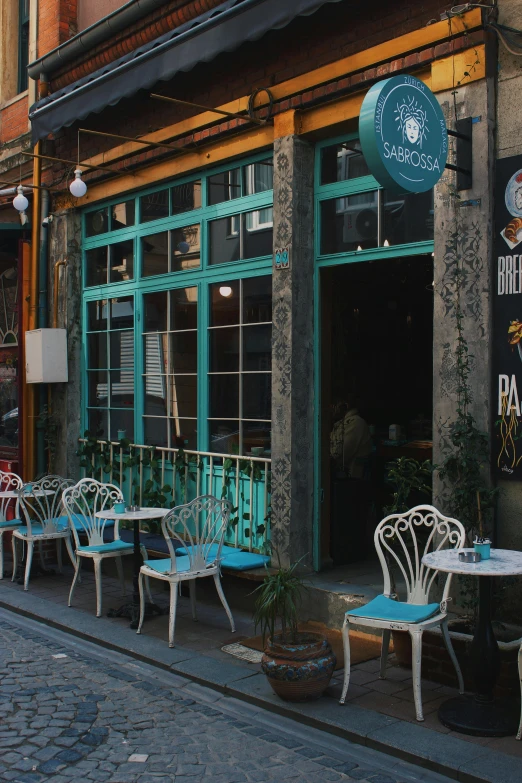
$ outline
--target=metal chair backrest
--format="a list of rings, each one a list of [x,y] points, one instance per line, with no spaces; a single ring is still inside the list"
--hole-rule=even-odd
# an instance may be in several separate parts
[[[175,551],[177,547],[182,547],[189,559],[189,571],[195,571],[204,570],[220,561],[223,543],[230,520],[231,506],[229,501],[217,498],[211,495],[198,496],[190,503],[173,508],[162,518],[162,531],[166,540],[171,560],[171,575],[177,572]]]
[[[461,522],[455,519],[443,516],[437,509],[430,505],[415,506],[406,512],[389,515],[378,524],[374,536],[375,547],[383,570],[385,595],[391,595],[391,577],[389,565],[397,567],[404,580],[406,588],[406,602],[417,604],[428,604],[429,594],[438,571],[429,568],[422,564],[422,557],[430,552],[446,548],[460,549],[465,546],[465,530]],[[451,583],[451,574],[448,574],[443,592],[442,601],[447,601]],[[424,540],[419,540],[420,532],[424,533]]]
[[[19,491],[19,507],[20,517],[27,527],[28,536],[37,535],[53,535],[60,531],[60,516],[63,520],[62,494],[65,489],[74,485],[74,481],[57,475],[47,475],[37,481],[23,485]],[[39,528],[34,528],[35,524]]]
[[[0,471],[0,491],[17,492],[23,485],[23,479],[15,473]],[[10,504],[13,504],[13,498],[0,497],[0,521],[3,522],[7,521],[6,518],[7,510]],[[15,516],[18,516],[18,501],[16,501],[17,505],[16,506]]]
[[[64,490],[63,497],[63,505],[71,526],[77,547],[80,546],[77,524],[87,537],[89,546],[97,546],[104,543],[103,535],[107,520],[95,516],[96,512],[110,510],[115,503],[123,501],[123,494],[117,485],[103,483],[91,478],[83,478],[75,485]],[[117,520],[114,526],[114,540],[119,539],[119,528]]]

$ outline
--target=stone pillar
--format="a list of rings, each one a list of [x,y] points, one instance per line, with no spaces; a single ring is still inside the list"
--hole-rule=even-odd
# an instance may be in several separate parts
[[[272,537],[275,563],[278,553],[282,564],[286,566],[301,558],[303,568],[312,565],[313,529],[313,401],[314,379],[313,352],[313,270],[314,264],[313,241],[313,192],[314,148],[293,134],[274,139],[274,231],[272,375]]]
[[[438,95],[449,128],[454,128],[455,112],[458,118],[472,117],[477,119],[472,125],[473,147],[473,189],[456,192],[455,173],[447,170],[435,190],[434,317],[434,416],[433,425],[434,465],[440,464],[450,449],[449,428],[456,416],[457,382],[456,364],[455,277],[456,252],[463,275],[461,294],[464,334],[468,343],[471,362],[472,413],[479,428],[489,434],[491,410],[490,396],[491,360],[490,332],[491,316],[492,192],[494,157],[493,131],[494,125],[494,104],[491,80],[487,78],[458,88],[454,97],[451,91]],[[447,488],[434,473],[433,504],[444,513],[452,513],[447,504]],[[450,152],[454,140],[450,138]],[[458,232],[456,240],[454,234],[457,226]]]
[[[68,383],[51,385],[51,435],[53,440],[50,445],[54,452],[52,471],[67,478],[80,479],[79,459],[76,454],[80,435],[81,397],[81,354],[82,350],[81,327],[82,278],[81,269],[81,227],[80,216],[77,211],[70,210],[54,214],[50,232],[49,255],[49,325],[67,329],[68,373]],[[58,285],[55,291],[55,264],[63,261],[67,263],[58,267]],[[58,306],[57,323],[53,322],[56,297]]]

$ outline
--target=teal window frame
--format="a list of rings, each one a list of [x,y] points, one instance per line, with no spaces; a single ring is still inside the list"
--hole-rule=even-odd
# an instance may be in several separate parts
[[[321,325],[322,321],[321,300],[321,269],[344,264],[358,263],[379,259],[388,259],[427,254],[434,255],[434,240],[393,245],[388,247],[381,244],[377,247],[365,250],[327,254],[321,254],[321,202],[334,198],[339,198],[375,190],[380,191],[384,190],[372,175],[321,185],[321,155],[324,148],[333,145],[358,140],[358,132],[355,132],[323,140],[316,144],[314,170],[314,304],[314,365],[317,369],[314,378],[314,397],[315,401],[314,420],[314,484],[313,558],[315,570],[319,571],[321,567],[321,494],[322,477],[321,454],[321,413],[322,407],[321,386],[321,369],[322,365],[321,346]]]
[[[143,298],[146,294],[196,286],[198,301],[197,332],[197,368],[198,384],[197,407],[197,451],[207,451],[209,446],[209,362],[210,284],[259,277],[272,274],[272,254],[218,264],[209,264],[209,224],[212,219],[227,217],[273,206],[273,189],[212,205],[207,204],[207,181],[209,177],[239,166],[246,166],[272,157],[272,150],[268,149],[253,156],[229,162],[215,168],[192,173],[185,177],[159,182],[153,186],[131,194],[125,193],[105,202],[99,203],[82,211],[82,282],[83,298],[81,320],[82,330],[82,353],[81,428],[82,434],[88,427],[87,340],[87,307],[90,302],[127,296],[134,296],[134,443],[144,444],[144,393],[142,380],[144,369],[143,333],[144,329],[144,309]],[[142,277],[141,237],[190,225],[200,222],[200,267]],[[134,240],[134,278],[130,280],[86,286],[86,254],[88,250],[113,244],[124,240]],[[184,184],[201,179],[201,207],[157,220],[140,223],[139,206],[141,197],[173,186]],[[135,198],[135,225],[93,236],[86,237],[86,220],[89,214]]]

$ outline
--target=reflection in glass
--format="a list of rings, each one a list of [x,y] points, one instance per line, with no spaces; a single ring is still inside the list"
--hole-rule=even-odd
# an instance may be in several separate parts
[[[109,333],[110,345],[110,367],[114,369],[122,367],[127,368],[134,368],[134,335],[133,330],[126,330],[124,331],[113,331]]]
[[[359,140],[354,140],[340,144],[334,145],[323,148],[321,152],[321,184],[325,184],[357,178],[363,176],[369,175],[370,173],[361,149]]]
[[[88,359],[88,367],[91,369],[103,369],[108,367],[107,346],[107,332],[98,332],[100,333],[88,334],[87,337]]]
[[[271,334],[272,328],[270,324],[265,325],[245,326],[243,330],[243,362],[242,369],[246,371],[271,371]]]
[[[167,303],[168,293],[164,291],[145,294],[143,298],[145,314],[144,319],[144,332],[163,331],[167,331]]]
[[[106,438],[108,434],[108,410],[92,410],[88,410],[88,429],[91,434],[101,438]]]
[[[110,329],[131,328],[134,326],[134,302],[132,296],[127,296],[125,297],[119,297],[110,300],[111,307]]]
[[[142,276],[158,275],[167,273],[169,269],[168,234],[169,232],[165,231],[160,233],[146,236],[141,238],[142,264]]]
[[[133,226],[135,222],[135,201],[134,199],[111,206],[111,230],[116,230],[128,227]]]
[[[118,430],[125,430],[125,437],[131,440],[134,440],[134,412],[130,410],[110,410],[110,436],[111,440],[118,440]]]
[[[108,250],[107,246],[86,250],[85,259],[86,281],[86,286],[98,285],[107,283],[107,254]]]
[[[86,237],[95,236],[107,232],[109,228],[108,223],[108,208],[104,208],[85,214],[85,233]]]
[[[208,204],[211,205],[241,197],[240,168],[236,168],[209,177],[207,181],[208,183]]]
[[[273,208],[270,207],[262,209],[246,213],[243,217],[244,222],[243,227],[244,231],[243,236],[243,259],[251,258],[273,254]]]
[[[108,300],[99,300],[87,303],[87,316],[88,324],[87,329],[90,331],[95,331],[104,330],[107,328],[108,304]]]
[[[107,371],[95,370],[89,370],[87,373],[88,389],[88,405],[91,407],[108,407],[108,375]]]
[[[143,376],[145,398],[144,411],[145,415],[162,416],[167,416],[167,379],[166,375],[155,374]]]
[[[271,419],[271,373],[248,373],[242,375],[243,391],[243,417],[250,419]]]
[[[266,160],[244,166],[244,195],[251,195],[269,190],[273,188],[273,163],[271,158]]]
[[[129,369],[113,370],[109,371],[110,393],[110,408],[122,408],[133,407],[134,403],[134,370],[130,368]]]
[[[174,330],[193,329],[197,329],[198,291],[196,286],[172,290],[169,295],[170,297],[170,329]]]
[[[175,333],[170,335],[170,356],[169,361],[170,363],[169,372],[174,373],[186,373],[197,372],[197,331],[191,332],[183,332]]]
[[[230,454],[239,454],[239,421],[217,421],[209,420],[210,446],[210,451],[217,453]]]
[[[230,217],[214,220],[209,222],[209,264],[218,264],[232,262],[240,259],[239,215]]]
[[[146,416],[143,417],[144,427],[144,440],[146,445],[153,445],[159,447],[168,447],[168,427],[166,418],[157,418]]]
[[[210,326],[220,326],[232,324],[239,324],[240,320],[239,311],[239,306],[240,284],[238,280],[223,283],[213,284],[210,287],[211,303],[211,311]]]
[[[145,371],[147,374],[162,373],[167,373],[168,333],[156,333],[154,334],[148,334],[144,336],[145,359],[144,360]]]
[[[383,241],[387,240],[390,245],[433,240],[434,236],[434,221],[433,190],[422,193],[397,195],[384,190],[383,195],[383,210],[384,214]]]
[[[210,375],[210,418],[231,418],[239,416],[239,375],[234,374],[232,375]]]
[[[200,227],[198,223],[194,225],[188,226],[173,230],[171,234],[172,262],[172,271],[181,271],[185,269],[190,269],[200,267]]]
[[[146,222],[169,216],[169,190],[165,189],[147,195],[140,198],[140,218],[141,222]]]
[[[195,450],[197,449],[197,421],[193,419],[169,419],[170,437],[170,445],[173,447]]]
[[[133,270],[134,258],[134,240],[126,240],[126,241],[113,244],[109,247],[110,257],[110,282],[118,282],[133,279],[134,274]]]
[[[197,376],[193,375],[171,375],[167,377],[168,389],[168,415],[176,417],[180,416],[193,418],[197,416]]]
[[[243,323],[270,322],[272,319],[272,279],[271,275],[263,275],[265,276],[244,279],[242,282],[243,292]]]
[[[210,351],[210,372],[235,372],[239,371],[239,327],[209,329]]]
[[[323,201],[321,205],[321,222],[320,226],[321,246],[320,250],[321,254],[327,254],[343,252],[352,252],[358,249],[365,249],[377,247],[378,221],[377,190],[370,192]]]
[[[201,181],[198,180],[176,186],[171,189],[172,211],[173,215],[199,208],[201,207]]]
[[[271,422],[260,422],[242,421],[243,441],[243,453],[249,454],[253,456],[265,457],[269,457],[271,453]],[[258,448],[263,448],[263,452],[260,454],[257,453]],[[252,448],[256,449],[256,455],[252,454]]]

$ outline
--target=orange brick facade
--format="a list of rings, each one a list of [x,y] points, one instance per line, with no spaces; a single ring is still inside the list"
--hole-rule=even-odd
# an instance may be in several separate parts
[[[28,98],[25,96],[5,107],[1,110],[0,123],[0,143],[3,144],[14,140],[28,131]]]
[[[38,23],[39,35],[37,48],[39,57],[55,48],[75,35],[77,31],[77,0],[41,0],[38,7]]]

